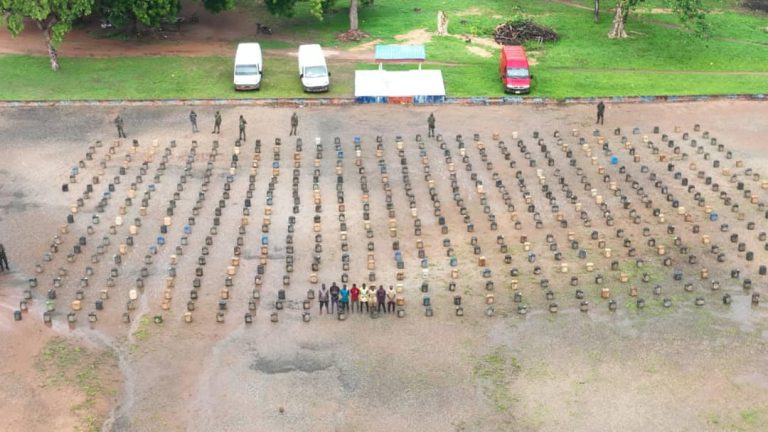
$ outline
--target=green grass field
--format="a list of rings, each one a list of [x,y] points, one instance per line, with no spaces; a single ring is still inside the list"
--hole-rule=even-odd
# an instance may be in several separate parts
[[[83,58],[62,58],[60,74],[50,71],[47,57],[15,56],[2,56],[0,60],[0,73],[6,84],[0,88],[0,100],[63,100],[86,99],[139,99],[206,98],[297,97],[303,95],[294,59],[286,58],[269,59],[265,70],[261,91],[237,92],[233,90],[232,59],[225,57],[144,57],[99,59]],[[330,64],[334,80],[331,91],[325,95],[331,97],[348,96],[352,94],[353,64],[344,69]]]
[[[695,38],[680,26],[675,16],[658,8],[666,7],[662,0],[647,0],[630,18],[627,28],[630,37],[625,40],[609,40],[606,35],[610,28],[612,16],[608,3],[604,2],[599,24],[592,21],[592,0],[551,1],[489,0],[443,2],[428,0],[419,3],[420,11],[414,11],[414,3],[406,0],[387,0],[360,9],[360,28],[384,43],[396,43],[395,37],[418,28],[434,32],[436,10],[445,10],[450,20],[449,32],[472,37],[490,37],[494,26],[516,13],[523,13],[558,32],[560,40],[554,43],[530,43],[527,48],[535,63],[531,68],[535,77],[532,95],[557,98],[585,96],[763,93],[768,92],[768,16],[738,9],[736,0],[708,0],[706,4],[717,11],[707,16],[713,31],[710,39]],[[265,76],[261,91],[241,93],[232,89],[232,57],[152,57],[103,59],[62,57],[62,71],[52,74],[44,57],[0,55],[0,74],[6,84],[0,87],[0,100],[202,98],[303,97],[295,69],[295,58],[265,56]],[[503,96],[496,73],[498,49],[473,42],[469,44],[455,37],[434,37],[427,45],[427,60],[423,68],[442,68],[448,96]],[[268,17],[263,9],[257,8],[241,11],[279,29],[285,40],[268,40],[264,47],[276,49],[291,49],[301,42],[319,42],[342,50],[357,44],[336,42],[335,35],[347,27],[347,10],[341,7],[321,22],[310,16],[304,3],[300,3],[293,18]],[[338,62],[329,65],[333,73],[332,92],[318,96],[343,97],[353,95],[353,69],[377,67],[373,64]],[[469,45],[488,51],[491,57],[483,57],[468,51]]]

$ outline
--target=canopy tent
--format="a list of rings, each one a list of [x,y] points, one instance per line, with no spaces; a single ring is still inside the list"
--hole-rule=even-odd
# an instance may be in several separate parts
[[[396,62],[400,63],[409,62],[423,62],[426,58],[426,53],[424,45],[389,45],[379,44],[375,46],[375,62]]]
[[[443,102],[445,98],[445,89],[441,70],[429,70],[387,71],[381,68],[377,70],[355,70],[355,98],[358,103],[434,103]]]

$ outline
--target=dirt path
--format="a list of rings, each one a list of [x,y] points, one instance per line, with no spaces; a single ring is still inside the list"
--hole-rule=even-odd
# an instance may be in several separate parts
[[[274,34],[268,35],[255,33],[255,24],[260,20],[268,21],[270,17],[260,16],[260,10],[236,10],[213,14],[206,11],[199,2],[184,0],[182,10],[184,18],[196,17],[195,22],[181,24],[180,31],[165,31],[146,36],[138,40],[124,40],[108,37],[109,30],[102,30],[97,22],[87,22],[68,33],[59,49],[60,54],[64,57],[85,57],[98,58],[152,56],[187,56],[191,57],[214,56],[232,56],[237,42],[244,39],[251,38],[268,43],[273,41],[286,42],[296,45],[307,41],[297,39],[289,32],[283,33],[279,27],[273,27]],[[0,54],[48,55],[41,33],[31,24],[27,24],[24,31],[14,39],[7,30],[0,31]],[[327,56],[343,61],[369,61],[373,59],[374,45],[370,44],[363,47],[354,47],[350,49],[326,49]],[[265,49],[265,52],[275,56],[296,56],[296,48],[285,49]],[[422,30],[405,36],[407,41],[416,36],[424,38]]]
[[[253,33],[252,18],[244,19],[240,12],[229,11],[214,15],[206,12],[198,2],[185,1],[182,10],[185,17],[196,16],[199,21],[194,24],[183,24],[180,32],[163,32],[153,37],[140,40],[120,40],[107,37],[109,30],[102,30],[98,22],[94,19],[81,25],[67,34],[59,50],[62,56],[77,57],[104,57],[125,56],[170,55],[205,56],[229,54],[233,41]],[[0,34],[0,53],[9,54],[24,54],[47,55],[43,37],[33,24],[27,23],[23,32],[14,39],[5,28]]]
[[[234,51],[235,42],[230,41],[161,40],[136,42],[110,39],[95,39],[81,31],[74,30],[67,38],[59,51],[62,56],[71,57],[105,58],[118,57],[165,56],[176,56],[195,57],[218,56],[231,57]],[[0,54],[48,55],[46,49],[36,32],[25,32],[15,39],[11,39],[7,33],[0,33]],[[330,58],[343,61],[373,61],[373,48],[364,50],[332,49],[324,49],[326,55]],[[297,57],[296,48],[274,49],[264,49],[264,52],[272,56],[289,57]]]
[[[576,3],[572,0],[548,0],[552,3],[556,3],[575,8],[580,9],[592,11],[595,9],[592,7],[585,6],[581,4]]]

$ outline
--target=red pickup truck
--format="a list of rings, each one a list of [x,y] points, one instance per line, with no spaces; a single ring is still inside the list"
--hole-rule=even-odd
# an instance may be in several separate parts
[[[505,92],[519,94],[530,92],[531,79],[534,77],[529,73],[529,63],[523,46],[503,46],[502,48],[499,68],[499,72],[501,80],[504,85]]]

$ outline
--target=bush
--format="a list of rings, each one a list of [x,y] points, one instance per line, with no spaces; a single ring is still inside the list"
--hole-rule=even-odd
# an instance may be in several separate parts
[[[768,13],[768,0],[746,0],[742,3],[743,7],[753,10],[765,12]]]

